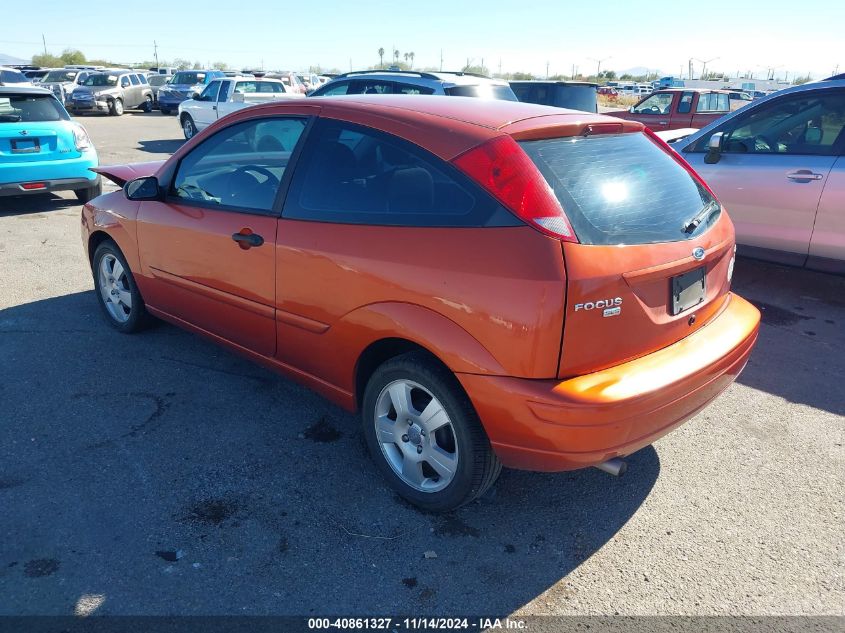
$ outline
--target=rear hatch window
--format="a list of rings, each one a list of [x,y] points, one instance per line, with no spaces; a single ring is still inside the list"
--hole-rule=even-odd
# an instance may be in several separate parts
[[[39,122],[69,120],[69,116],[61,106],[51,94],[37,95],[11,95],[7,94],[0,96],[0,123]]]
[[[515,94],[509,86],[493,84],[481,84],[479,85],[462,85],[445,88],[445,94],[452,96],[459,96],[506,100],[517,101]]]
[[[640,133],[559,138],[520,142],[521,146],[541,172],[559,200],[581,244],[604,245],[641,244],[690,240],[705,232],[718,218],[721,208],[712,195],[678,162],[644,134]]]

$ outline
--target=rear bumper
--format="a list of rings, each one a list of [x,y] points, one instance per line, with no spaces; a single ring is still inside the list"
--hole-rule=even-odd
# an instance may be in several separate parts
[[[77,190],[86,189],[95,185],[99,181],[99,176],[95,175],[94,179],[82,178],[56,179],[54,180],[40,180],[36,179],[25,182],[33,182],[44,183],[45,187],[37,189],[23,189],[23,183],[6,183],[0,184],[0,197],[30,195],[41,194],[58,191]]]
[[[89,169],[98,165],[98,158],[96,152],[92,150],[83,152],[76,158],[19,162],[0,162],[0,196],[21,195],[43,193],[50,191],[73,190],[89,187],[97,183],[100,177]],[[34,182],[45,183],[46,189],[24,190],[21,185]]]
[[[179,104],[188,99],[188,96],[178,96],[166,93],[164,94],[159,93],[158,102],[162,108],[174,110],[177,109]]]
[[[628,455],[652,443],[696,414],[732,383],[746,364],[758,334],[760,315],[755,307],[732,293],[724,310],[708,324],[684,339],[655,353],[606,370],[565,380],[537,380],[464,374],[457,375],[477,410],[496,453],[505,466],[529,470],[548,471],[572,470],[598,464],[614,457]]]

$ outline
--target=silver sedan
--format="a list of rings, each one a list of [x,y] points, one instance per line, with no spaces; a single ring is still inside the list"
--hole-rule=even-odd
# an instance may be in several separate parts
[[[780,91],[725,116],[693,134],[675,142],[671,145],[698,171],[725,206],[734,222],[740,252],[755,257],[832,272],[845,272],[845,80],[825,80]]]

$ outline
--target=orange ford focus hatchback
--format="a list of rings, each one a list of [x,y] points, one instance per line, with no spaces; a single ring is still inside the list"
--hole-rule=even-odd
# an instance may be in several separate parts
[[[732,222],[708,188],[686,164],[638,123],[516,102],[405,96],[353,97],[259,105],[225,117],[187,143],[166,162],[97,168],[123,188],[84,205],[81,231],[106,321],[122,332],[136,332],[150,314],[206,336],[311,387],[344,408],[361,412],[365,437],[378,468],[401,496],[426,509],[444,512],[477,498],[494,482],[502,466],[556,472],[595,465],[616,473],[625,466],[620,458],[641,449],[694,415],[731,383],[746,364],[758,332],[759,311],[730,291],[735,249]]]

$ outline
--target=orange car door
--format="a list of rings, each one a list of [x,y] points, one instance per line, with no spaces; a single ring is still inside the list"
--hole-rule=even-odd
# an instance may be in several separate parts
[[[162,183],[168,192],[162,202],[145,202],[139,211],[138,236],[142,268],[149,281],[144,298],[151,307],[251,351],[272,357],[276,348],[275,315],[275,247],[278,213],[277,198],[291,154],[308,121],[304,116],[254,119],[231,125],[206,139],[181,159],[169,183]]]

